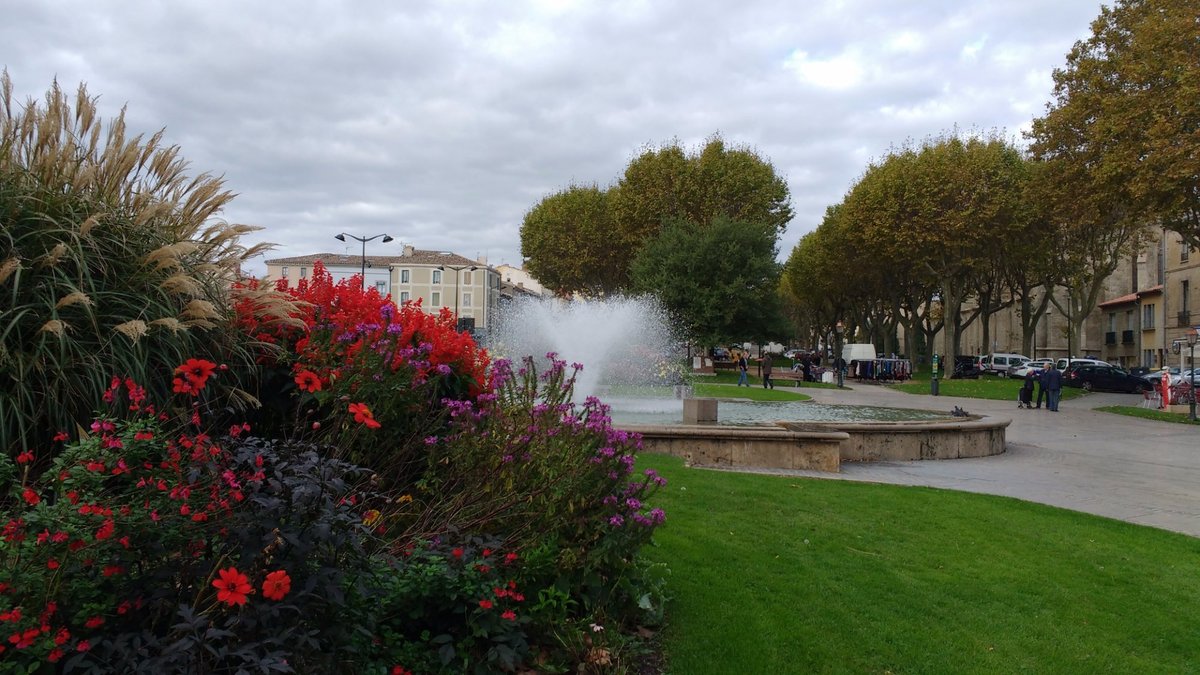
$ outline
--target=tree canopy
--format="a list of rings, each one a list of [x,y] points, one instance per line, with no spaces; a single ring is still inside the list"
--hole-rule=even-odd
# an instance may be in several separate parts
[[[1104,210],[1130,213],[1143,220],[1156,220],[1194,243],[1200,243],[1200,30],[1197,24],[1197,5],[1191,0],[1119,0],[1104,8],[1092,24],[1092,36],[1073,45],[1065,67],[1054,72],[1055,90],[1045,115],[1034,122],[1031,134],[1033,156],[1062,165],[1061,171],[1074,173],[1074,194],[1104,202],[1095,205]]]
[[[688,222],[701,229],[721,218],[743,223],[759,223],[768,226],[774,238],[784,231],[793,214],[787,184],[770,163],[748,147],[729,147],[720,136],[713,136],[696,153],[689,153],[676,142],[656,149],[648,149],[632,160],[618,181],[608,189],[572,187],[543,199],[526,214],[521,230],[522,252],[529,270],[541,283],[561,294],[601,295],[629,288],[631,263],[641,250],[669,222]]]
[[[686,329],[689,335],[700,344],[715,345],[748,339],[761,342],[782,337],[787,330],[783,324],[779,291],[780,267],[776,261],[776,231],[774,225],[757,222],[740,222],[721,216],[704,228],[680,219],[671,222],[646,244],[632,264],[632,289],[636,292],[653,293]]]

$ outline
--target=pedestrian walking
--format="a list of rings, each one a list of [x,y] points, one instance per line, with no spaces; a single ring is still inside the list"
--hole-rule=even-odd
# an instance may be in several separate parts
[[[745,354],[741,353],[738,357],[737,362],[737,366],[739,373],[739,377],[737,385],[739,387],[744,385],[748,387],[748,363]]]
[[[772,360],[770,352],[766,352],[763,356],[761,363],[762,371],[762,380],[764,388],[773,389],[774,387],[771,377],[773,366]]]
[[[1058,412],[1058,405],[1061,394],[1062,382],[1062,374],[1048,362],[1044,367],[1043,385],[1047,393],[1047,407],[1049,411]]]

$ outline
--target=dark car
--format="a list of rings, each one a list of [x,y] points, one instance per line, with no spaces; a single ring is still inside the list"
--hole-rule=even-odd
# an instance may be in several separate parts
[[[956,356],[954,368],[951,378],[960,379],[977,379],[983,371],[979,367],[977,357],[966,355]]]
[[[1107,365],[1082,364],[1077,366],[1073,365],[1064,373],[1063,382],[1064,386],[1080,387],[1088,391],[1110,391],[1134,393],[1140,393],[1151,388],[1145,379],[1131,375],[1119,367]]]

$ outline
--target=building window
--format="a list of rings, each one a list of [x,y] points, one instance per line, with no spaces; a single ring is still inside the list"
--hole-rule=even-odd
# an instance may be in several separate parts
[[[465,270],[463,273],[463,284],[468,286],[472,285],[472,272],[469,270]]]
[[[432,284],[442,284],[442,271],[436,269],[432,271]],[[437,305],[436,301],[434,304]]]
[[[1152,329],[1156,327],[1155,318],[1155,304],[1147,304],[1143,306],[1142,329]]]
[[[470,292],[462,293],[462,305],[466,307],[472,307],[472,295]]]
[[[1134,314],[1134,310],[1126,310],[1125,330],[1133,330],[1137,327],[1135,325]]]
[[[400,300],[401,304],[405,303],[410,301],[411,296],[409,291],[400,291]]]
[[[382,295],[386,294],[386,281],[376,281],[375,286],[376,290]]]
[[[410,269],[401,269],[400,272],[400,283],[405,284],[410,283]]]
[[[1190,255],[1190,250],[1191,246],[1187,242],[1182,242],[1180,250],[1180,262],[1185,263],[1189,261]]]
[[[437,308],[441,306],[441,296],[440,292],[431,292],[431,307]]]
[[[1108,316],[1109,320],[1109,324],[1108,329],[1109,332],[1114,332],[1117,330],[1116,325],[1116,312],[1110,312]]]
[[[289,275],[289,267],[284,265],[281,269],[281,278],[286,279],[288,279]]]
[[[305,267],[301,267],[300,270],[300,278],[302,279],[306,279],[307,277],[307,268]]]

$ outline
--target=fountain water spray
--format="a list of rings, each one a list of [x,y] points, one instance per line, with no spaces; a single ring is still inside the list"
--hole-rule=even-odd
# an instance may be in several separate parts
[[[493,354],[516,361],[528,355],[540,360],[551,351],[568,364],[577,363],[584,365],[575,384],[575,398],[578,402],[611,386],[637,387],[641,392],[652,386],[662,386],[667,393],[670,386],[684,384],[683,374],[680,368],[681,342],[670,324],[667,313],[653,296],[639,297],[617,297],[600,300],[518,299],[499,316],[488,345]]]

